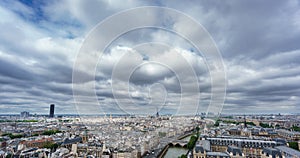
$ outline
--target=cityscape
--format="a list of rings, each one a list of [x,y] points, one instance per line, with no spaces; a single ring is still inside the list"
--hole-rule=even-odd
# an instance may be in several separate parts
[[[49,115],[33,115],[26,111],[21,112],[20,115],[1,115],[1,148],[0,153],[2,157],[51,157],[55,158],[64,157],[100,157],[106,158],[115,157],[119,158],[158,157],[187,157],[200,158],[204,157],[221,158],[232,158],[255,157],[267,158],[270,157],[300,157],[300,153],[299,149],[300,145],[300,127],[300,114],[286,115],[276,114],[254,115],[221,115],[216,121],[211,118],[206,118],[203,113],[195,116],[183,116],[161,115],[157,114],[152,116],[116,115],[91,116],[65,115],[55,115],[55,104],[49,105]]]
[[[165,0],[161,1],[116,0],[1,0],[0,6],[0,158],[300,158],[300,25],[300,0],[272,1],[246,0],[232,1],[208,0]]]

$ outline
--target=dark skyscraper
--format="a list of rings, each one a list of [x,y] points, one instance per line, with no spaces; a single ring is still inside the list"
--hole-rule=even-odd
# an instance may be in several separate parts
[[[54,117],[54,111],[55,105],[53,104],[50,105],[50,110],[49,117],[52,118]]]

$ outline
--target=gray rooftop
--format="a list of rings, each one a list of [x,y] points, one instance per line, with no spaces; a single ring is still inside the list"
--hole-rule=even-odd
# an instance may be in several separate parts
[[[286,146],[277,146],[276,148],[280,150],[282,152],[289,153],[287,154],[295,156],[300,157],[300,152],[294,149],[290,148]]]
[[[243,154],[241,149],[238,147],[232,146],[228,146],[227,152],[232,153],[234,154],[232,155],[237,155],[242,156],[242,154]]]
[[[209,156],[230,156],[230,155],[224,152],[207,152],[206,155]]]
[[[81,137],[77,137],[72,139],[66,138],[61,145],[66,145],[78,143],[82,141],[82,138]]]
[[[277,157],[282,158],[282,154],[281,153],[278,149],[274,148],[264,148],[263,151],[263,153],[265,153],[270,156],[272,156],[272,158],[276,158]]]
[[[210,141],[206,140],[201,140],[199,141],[198,141],[197,145],[199,145],[203,147],[206,151],[210,151]]]

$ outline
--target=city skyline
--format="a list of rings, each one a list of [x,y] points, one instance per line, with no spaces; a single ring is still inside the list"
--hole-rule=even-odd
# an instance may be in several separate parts
[[[1,95],[0,104],[0,114],[18,114],[23,111],[41,114],[49,114],[49,104],[55,104],[55,114],[77,114],[80,107],[76,107],[73,96],[72,88],[76,85],[83,85],[90,86],[90,80],[82,83],[74,83],[72,78],[73,68],[80,47],[93,28],[100,22],[117,13],[137,7],[153,6],[170,8],[188,15],[204,27],[213,39],[222,57],[226,75],[226,96],[222,113],[228,114],[233,113],[249,114],[260,113],[295,113],[299,111],[300,77],[299,61],[300,57],[300,1],[285,1],[274,3],[270,1],[253,1],[245,3],[238,1],[231,2],[203,1],[176,2],[170,1],[161,2],[157,1],[146,2],[132,1],[125,4],[120,1],[55,1],[51,2],[43,1],[24,1],[0,1],[0,91]],[[207,65],[205,56],[190,43],[171,32],[158,29],[145,28],[128,32],[111,42],[98,63],[95,73],[95,91],[101,109],[107,114],[123,112],[115,101],[116,94],[122,97],[125,89],[116,89],[115,95],[112,90],[112,72],[121,59],[125,64],[136,63],[143,63],[132,74],[129,79],[130,101],[128,108],[134,111],[139,111],[142,107],[150,104],[157,105],[148,114],[155,114],[158,108],[162,108],[162,113],[174,113],[179,107],[179,99],[186,99],[186,103],[193,103],[199,99],[198,113],[205,112],[210,100],[211,90],[211,77]],[[187,92],[194,91],[193,86],[185,82],[181,82],[175,77],[178,73],[161,64],[151,63],[151,59],[159,59],[169,65],[175,66],[175,70],[183,72],[192,66],[199,84],[199,96],[186,95],[182,96],[180,84],[187,86]],[[186,25],[183,20],[170,18],[165,24],[167,28],[189,30],[193,31],[194,26]],[[154,14],[146,17],[156,23],[161,15]],[[85,97],[94,94],[84,89],[80,89],[80,94]],[[124,86],[122,76],[117,76],[120,82],[114,82],[120,87]],[[190,65],[185,65],[174,53],[182,56]],[[143,56],[122,56],[132,51]],[[116,74],[121,74],[127,67],[120,67]],[[84,71],[81,76],[89,76],[93,73]],[[93,106],[97,104],[87,101],[86,104]],[[132,20],[127,23],[134,23],[135,17],[133,14]],[[155,42],[160,44],[151,50]],[[165,47],[162,43],[167,43],[170,47]],[[167,94],[163,98],[160,94]],[[86,66],[91,61],[86,61]],[[147,42],[151,44],[143,46]]]

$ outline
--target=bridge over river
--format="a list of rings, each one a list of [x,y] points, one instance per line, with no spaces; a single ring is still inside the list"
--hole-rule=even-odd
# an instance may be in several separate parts
[[[145,158],[160,158],[164,157],[165,153],[167,152],[169,148],[175,147],[179,148],[184,149],[183,147],[186,147],[190,136],[192,135],[192,133],[188,133],[188,134],[172,137],[166,138],[161,139],[159,144],[158,147],[152,150],[153,152],[147,154],[142,157]]]
[[[186,147],[188,142],[189,141],[181,140],[175,140],[171,142],[168,144],[171,146],[173,146]]]

